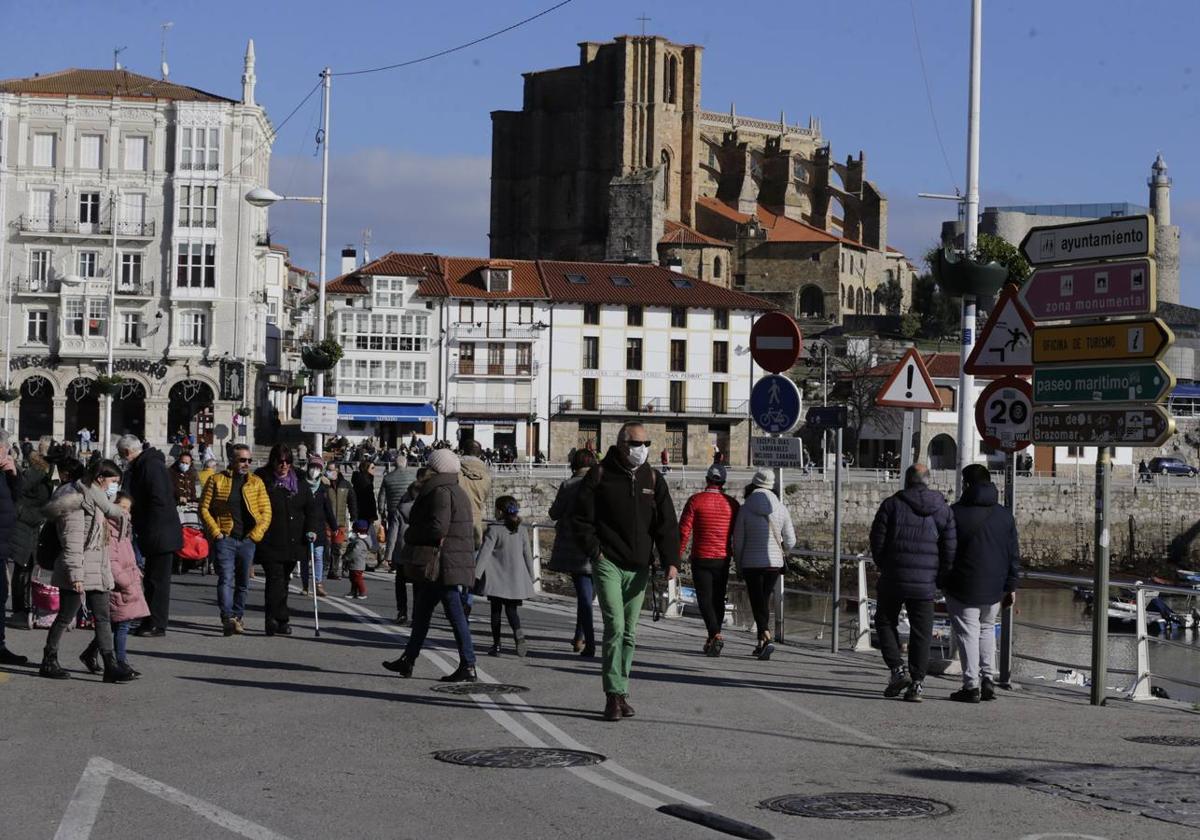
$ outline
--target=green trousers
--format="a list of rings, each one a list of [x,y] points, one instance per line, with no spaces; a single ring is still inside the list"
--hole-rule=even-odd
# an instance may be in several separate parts
[[[594,564],[593,576],[603,619],[602,671],[603,687],[606,694],[610,693],[628,695],[628,680],[634,656],[637,625],[647,586],[649,570],[645,568],[635,571],[625,570],[601,556]]]

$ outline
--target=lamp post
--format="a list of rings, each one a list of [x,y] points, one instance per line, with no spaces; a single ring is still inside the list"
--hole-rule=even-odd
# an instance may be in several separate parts
[[[107,305],[107,373],[109,384],[105,391],[104,429],[102,443],[102,453],[105,458],[113,458],[112,433],[112,415],[113,401],[111,380],[114,370],[115,293],[119,268],[117,248],[117,209],[118,193],[115,187],[110,197],[111,257]]]
[[[326,326],[326,274],[329,138],[330,88],[332,72],[328,66],[321,71],[322,87],[323,128],[321,136],[322,162],[321,194],[316,197],[279,195],[266,187],[257,187],[250,190],[244,196],[246,201],[255,207],[266,208],[280,201],[295,201],[320,205],[320,232],[316,329],[316,338],[318,342],[325,340]],[[325,370],[317,370],[316,375],[316,396],[325,396]],[[314,450],[319,454],[323,453],[323,433],[315,433]]]

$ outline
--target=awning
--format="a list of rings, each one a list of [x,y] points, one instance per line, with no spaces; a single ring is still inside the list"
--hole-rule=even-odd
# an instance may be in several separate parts
[[[436,420],[436,410],[429,403],[420,404],[388,403],[338,402],[338,417],[343,419],[361,421],[404,422],[422,422]]]
[[[1178,384],[1172,391],[1170,396],[1173,398],[1200,398],[1200,385],[1194,384]]]

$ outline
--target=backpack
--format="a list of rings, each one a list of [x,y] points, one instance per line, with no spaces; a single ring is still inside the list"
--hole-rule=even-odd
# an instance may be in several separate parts
[[[36,563],[42,570],[53,571],[58,556],[61,552],[62,547],[55,521],[48,521],[42,524],[39,532],[36,553]]]

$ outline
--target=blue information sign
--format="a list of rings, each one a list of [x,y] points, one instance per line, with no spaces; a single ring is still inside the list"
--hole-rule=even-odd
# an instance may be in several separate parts
[[[779,434],[791,431],[799,422],[801,414],[801,395],[795,383],[787,377],[779,375],[768,375],[760,379],[753,387],[750,398],[750,406],[753,419],[765,432]]]

